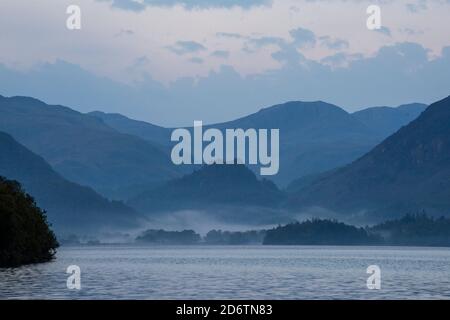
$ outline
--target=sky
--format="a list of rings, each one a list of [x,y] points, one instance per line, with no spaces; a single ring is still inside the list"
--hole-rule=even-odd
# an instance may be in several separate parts
[[[18,95],[32,96],[53,104],[62,104],[82,112],[97,110],[117,113],[163,126],[191,125],[194,120],[210,123],[226,121],[255,112],[264,107],[293,100],[312,101],[321,100],[333,103],[351,112],[367,107],[383,105],[393,106],[413,102],[430,103],[450,95],[450,0],[163,0],[0,0],[0,94],[5,96]],[[370,30],[366,27],[367,7],[374,4],[381,8],[382,29]],[[66,26],[67,8],[76,4],[81,10],[81,30],[69,30]]]

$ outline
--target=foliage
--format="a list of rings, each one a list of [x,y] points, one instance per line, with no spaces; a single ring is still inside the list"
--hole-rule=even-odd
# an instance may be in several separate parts
[[[36,204],[32,197],[24,192],[18,182],[6,180],[5,178],[0,177],[0,267],[13,267],[25,264],[43,262],[51,260],[54,256],[58,243],[54,234],[50,229],[45,213]]]
[[[198,243],[201,239],[200,235],[191,230],[176,231],[154,230],[151,229],[146,231],[136,238],[137,242],[157,244],[185,245],[194,244]]]
[[[313,219],[305,221],[301,223],[297,222],[275,228],[267,231],[266,236],[263,243],[267,245],[361,245],[376,244],[379,240],[376,236],[369,235],[365,229],[352,226],[332,220]]]
[[[384,243],[391,245],[425,246],[450,246],[450,218],[441,217],[439,218],[430,217],[424,212],[417,214],[409,214],[397,220],[390,220],[388,221],[370,228],[370,232],[381,236],[385,239]]]
[[[239,245],[258,244],[262,244],[265,234],[265,230],[257,231],[238,231],[234,232],[218,230],[210,230],[206,235],[204,239],[206,244],[225,245]]]

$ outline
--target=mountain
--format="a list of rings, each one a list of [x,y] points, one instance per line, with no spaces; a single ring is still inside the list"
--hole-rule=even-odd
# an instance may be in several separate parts
[[[432,215],[450,215],[450,97],[430,105],[418,118],[389,137],[364,156],[346,166],[321,175],[310,183],[302,186],[289,196],[287,206],[298,210],[307,207],[317,206],[348,215],[364,215],[370,217],[380,218],[397,216],[410,212],[425,210]]]
[[[408,124],[415,119],[426,109],[427,105],[418,103],[412,103],[399,106],[395,108],[389,107],[372,107],[354,113],[351,115],[364,124],[382,137],[384,138],[389,136],[394,133],[403,126]]]
[[[319,173],[348,163],[362,155],[379,142],[380,138],[376,136],[363,124],[354,118],[346,111],[334,105],[320,101],[312,102],[300,102],[296,101],[282,104],[263,109],[256,113],[237,120],[216,125],[220,128],[269,128],[280,128],[280,170],[278,174],[271,178],[282,187],[286,185],[294,178]]]
[[[162,146],[163,148],[170,146],[170,141],[171,129],[166,128],[142,121],[134,120],[120,114],[114,113],[106,113],[98,111],[88,113],[88,115],[101,119],[104,123],[120,132],[127,134],[133,135],[153,143],[153,144]]]
[[[171,178],[179,176],[177,170],[166,153],[157,146],[135,136],[121,133],[105,124],[102,120],[75,111],[66,107],[48,105],[36,99],[25,97],[18,97],[6,98],[0,96],[0,130],[9,133],[19,142],[35,153],[41,156],[59,173],[69,180],[82,185],[86,185],[109,197],[123,199],[148,187],[157,185]]]
[[[233,121],[204,126],[205,130],[213,127],[221,130],[238,128],[247,129],[251,128],[260,129],[280,129],[280,170],[278,174],[269,178],[281,186],[285,186],[295,177],[319,173],[348,163],[362,155],[383,139],[385,135],[381,137],[353,116],[337,106],[320,101],[314,102],[304,102],[294,101],[263,109],[256,113]],[[171,129],[166,129],[150,124],[130,119],[120,115],[95,112],[90,114],[102,120],[110,126],[123,133],[132,134],[151,142],[166,146],[166,151],[175,144],[170,142]],[[249,166],[254,172],[259,172],[259,166]],[[189,170],[194,170],[196,166],[191,166]],[[183,166],[182,170],[190,166]]]
[[[58,233],[87,232],[94,231],[104,227],[118,227],[123,228],[136,226],[140,217],[134,210],[119,202],[107,200],[91,189],[68,181],[59,174],[55,172],[45,160],[14,140],[10,135],[0,132],[0,176],[20,182],[27,193],[34,197],[39,207],[47,212],[48,218]]]
[[[203,166],[198,170],[177,179],[171,180],[162,186],[146,192],[128,201],[128,205],[144,213],[171,213],[182,210],[205,210],[214,216],[226,215],[226,218],[234,222],[241,222],[248,219],[257,220],[270,211],[275,210],[284,198],[284,193],[280,191],[274,183],[265,179],[259,180],[253,172],[244,165],[220,165],[215,164]],[[258,208],[255,212],[254,208]]]

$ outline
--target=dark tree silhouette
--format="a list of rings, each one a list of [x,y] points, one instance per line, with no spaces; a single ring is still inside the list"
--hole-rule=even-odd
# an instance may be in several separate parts
[[[178,245],[182,245],[197,244],[201,239],[200,235],[191,230],[176,231],[154,230],[150,229],[145,231],[140,235],[136,239],[137,242],[144,243],[159,244]]]
[[[444,217],[440,217],[438,218],[427,215],[425,211],[418,213],[409,214],[399,219],[386,221],[371,228],[370,232],[374,234],[378,234],[382,236],[386,244],[395,245],[422,246],[450,246],[450,218]]]
[[[58,243],[54,234],[50,228],[44,211],[39,208],[32,197],[24,192],[20,184],[15,181],[10,181],[0,176],[0,267],[15,267],[21,265],[49,261],[54,257]]]
[[[264,244],[269,245],[367,245],[379,243],[380,239],[376,236],[369,235],[365,229],[349,225],[333,220],[328,220],[315,219],[305,221],[301,223],[298,222],[289,224],[285,226],[280,226],[271,230],[268,230],[264,239]]]

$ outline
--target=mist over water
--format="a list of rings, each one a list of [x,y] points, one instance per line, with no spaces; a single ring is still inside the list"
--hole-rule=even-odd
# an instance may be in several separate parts
[[[297,221],[301,222],[312,219],[329,219],[359,226],[366,226],[381,222],[378,220],[370,219],[362,212],[358,214],[344,216],[335,212],[319,207],[313,207],[295,212],[292,212],[281,209],[273,209],[253,207],[237,207],[217,206],[213,209],[197,210],[181,210],[150,216],[146,222],[142,224],[141,229],[162,229],[175,231],[179,231],[189,229],[193,230],[203,236],[211,230],[241,231],[271,229],[281,224],[286,224]]]
[[[226,206],[216,206],[212,209],[194,210],[180,210],[168,212],[159,212],[146,215],[145,219],[142,219],[139,226],[134,228],[104,228],[95,233],[67,232],[60,234],[60,239],[67,239],[71,234],[75,235],[84,243],[93,240],[97,240],[105,244],[133,243],[136,237],[140,235],[143,231],[151,229],[156,230],[162,229],[168,231],[175,231],[192,230],[204,237],[210,230],[218,230],[236,232],[238,231],[243,232],[253,230],[268,230],[278,226],[298,221],[301,222],[312,219],[335,219],[341,222],[363,227],[368,225],[372,225],[380,221],[370,220],[362,212],[361,215],[349,215],[345,217],[333,211],[318,207],[313,207],[295,212],[290,212],[280,209],[272,209],[246,206],[245,208]]]
[[[450,248],[361,247],[329,247],[307,246],[276,247],[268,246],[149,246],[111,245],[107,246],[81,246],[60,248],[55,261],[43,264],[26,266],[14,269],[0,269],[0,298],[95,299],[403,299],[407,298],[424,299],[450,299]],[[66,289],[66,267],[74,264],[81,268],[81,291]],[[381,290],[368,290],[366,284],[367,279],[366,268],[375,264],[381,267]]]
[[[150,220],[144,227],[147,229],[161,229],[177,231],[188,229],[193,230],[201,235],[205,235],[210,231],[214,229],[218,230],[237,231],[260,230],[274,227],[277,223],[270,221],[259,221],[259,223],[253,223],[250,220],[246,221],[243,219],[237,220],[236,222],[232,221],[232,215],[239,214],[243,210],[235,209],[233,213],[227,209],[223,209],[223,215],[228,215],[228,219],[224,219],[216,214],[222,210],[217,209],[211,212],[213,210],[182,210],[173,212],[156,217]],[[256,207],[253,211],[256,216],[258,213]],[[290,220],[284,219],[285,223]]]

